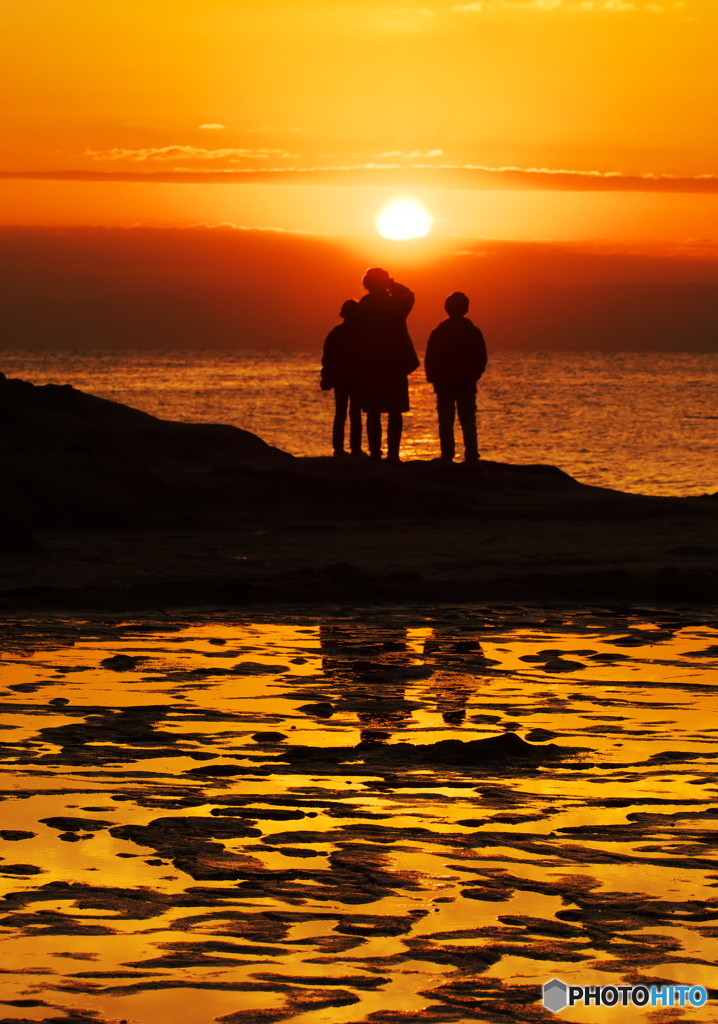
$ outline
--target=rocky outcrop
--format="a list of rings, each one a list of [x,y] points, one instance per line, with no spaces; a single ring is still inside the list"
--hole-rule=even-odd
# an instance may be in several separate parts
[[[0,608],[105,609],[276,603],[404,603],[509,601],[710,603],[718,600],[715,525],[718,503],[714,496],[683,498],[649,497],[583,485],[555,466],[482,462],[474,466],[417,460],[394,465],[361,459],[296,458],[231,425],[173,423],[63,385],[36,386],[0,376],[0,558]]]
[[[178,473],[203,472],[220,462],[250,471],[292,463],[292,456],[270,446],[250,432],[226,425],[180,423],[162,420],[130,407],[90,395],[67,385],[37,385],[0,375],[0,465],[3,477],[0,523],[6,522],[4,533],[12,536],[12,525],[88,527],[166,526],[189,522],[192,504],[176,485]]]

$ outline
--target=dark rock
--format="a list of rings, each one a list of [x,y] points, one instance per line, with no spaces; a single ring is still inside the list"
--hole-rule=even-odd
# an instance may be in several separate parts
[[[361,731],[360,736],[362,743],[377,742],[383,742],[389,740],[392,734],[386,731],[377,729],[366,729]]]
[[[34,875],[42,873],[44,869],[28,864],[0,864],[0,873],[16,875]]]
[[[178,423],[162,420],[121,404],[86,394],[68,385],[35,386],[22,380],[0,379],[0,460],[5,486],[0,505],[0,523],[5,517],[10,546],[33,544],[26,525],[17,528],[14,524],[42,525],[95,526],[102,528],[185,525],[192,520],[187,509],[189,496],[176,490],[177,468],[206,472],[207,466],[230,460],[247,469],[291,464],[292,458],[249,432],[223,425]]]
[[[122,654],[119,654],[103,659],[100,663],[102,667],[114,671],[122,672],[131,670],[135,668],[141,663],[148,659],[138,656],[133,656]]]
[[[335,710],[334,706],[328,702],[320,702],[301,705],[297,710],[314,717],[318,717],[323,719],[330,718],[333,714]]]
[[[684,652],[684,656],[689,657],[704,657],[709,658],[718,657],[718,645],[712,645],[703,649]]]
[[[206,777],[230,777],[242,774],[247,770],[237,765],[227,765],[221,764],[219,765],[207,765],[187,770],[185,774]]]
[[[33,838],[38,834],[29,831],[15,830],[0,830],[0,838],[4,840],[13,842]]]
[[[276,851],[282,853],[283,856],[295,858],[312,858],[321,856],[325,856],[322,853],[309,849],[285,847],[277,847]]]
[[[510,899],[512,895],[511,891],[491,888],[475,888],[461,891],[461,896],[468,899],[490,902],[501,902]]]
[[[232,674],[248,675],[271,674],[278,674],[288,671],[288,666],[284,665],[273,665],[248,661],[238,663],[230,670]]]
[[[529,741],[535,743],[541,743],[554,738],[559,734],[542,728],[536,728],[527,733],[526,738]]]
[[[100,831],[113,825],[115,823],[109,820],[66,816],[54,816],[43,819],[39,819],[40,822],[60,831],[65,832],[75,832],[79,831],[90,832]]]
[[[583,663],[577,662],[562,658],[557,657],[546,660],[542,666],[545,671],[553,673],[558,672],[570,672],[580,670],[586,667]]]
[[[442,713],[443,720],[446,724],[453,725],[460,725],[466,719],[466,712],[463,710],[458,710],[454,711],[446,711]]]
[[[285,748],[281,755],[281,761],[297,762],[315,760],[319,763],[338,763],[363,757],[366,764],[401,764],[432,763],[470,766],[487,762],[497,762],[558,760],[577,751],[552,744],[536,746],[526,742],[514,733],[509,732],[501,735],[467,742],[456,739],[443,740],[432,744],[361,742],[353,747],[308,747],[298,746]]]
[[[61,726],[41,728],[40,735],[47,741],[60,745],[64,750],[77,752],[77,748],[84,748],[86,744],[122,743],[127,757],[130,747],[142,747],[155,748],[174,745],[177,736],[154,729],[154,722],[166,716],[167,706],[130,706],[118,712],[109,709],[99,714],[89,715],[86,721],[69,723]],[[88,753],[98,752],[95,746]],[[156,756],[154,751],[149,756]]]
[[[300,820],[307,816],[304,811],[273,808],[239,807],[222,807],[213,809],[210,813],[214,816],[222,816],[239,817],[252,820]]]

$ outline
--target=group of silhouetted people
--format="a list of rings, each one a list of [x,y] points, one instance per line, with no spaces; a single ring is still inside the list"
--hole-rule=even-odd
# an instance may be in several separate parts
[[[335,406],[332,440],[335,457],[345,456],[344,440],[347,413],[349,418],[349,454],[362,457],[362,413],[366,414],[366,435],[370,458],[376,461],[383,459],[381,414],[387,414],[386,461],[399,462],[404,413],[410,409],[408,376],[421,365],[407,329],[406,319],[414,304],[414,295],[405,285],[397,284],[383,268],[372,268],[366,272],[362,282],[367,293],[358,301],[351,299],[343,303],[340,313],[343,322],[331,330],[325,341],[322,363],[321,389],[334,390]],[[476,419],[477,383],[486,368],[487,353],[483,335],[467,316],[470,301],[462,292],[455,292],[446,299],[445,308],[448,315],[431,333],[425,355],[425,373],[436,394],[441,461],[452,462],[455,456],[454,423],[457,413],[463,436],[465,462],[476,463],[479,459]]]

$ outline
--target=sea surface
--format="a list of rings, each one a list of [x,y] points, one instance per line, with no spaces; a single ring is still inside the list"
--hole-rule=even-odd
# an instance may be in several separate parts
[[[679,985],[714,987],[718,900],[715,857],[718,628],[714,618],[664,610],[623,616],[602,613],[444,607],[408,612],[379,609],[326,616],[232,617],[220,614],[183,621],[6,621],[0,628],[0,689],[5,740],[0,747],[0,1014],[6,1022],[91,1020],[98,1024],[253,1024],[283,1020],[295,1024],[443,1024],[568,1021],[707,1024],[718,1021],[716,995],[701,1009],[575,1007],[556,1018],[541,1006],[542,985],[555,977],[572,986]]]
[[[696,495],[718,491],[718,354],[672,353],[501,353],[493,355],[479,390],[480,450],[485,459],[525,464],[546,463],[557,466],[585,483],[653,495]],[[0,351],[0,370],[10,377],[21,377],[37,384],[66,383],[96,395],[133,406],[160,417],[189,422],[221,422],[247,429],[295,455],[331,455],[332,394],[318,388],[318,353],[177,351],[173,352]],[[404,459],[427,459],[439,456],[433,393],[418,371],[411,379],[411,412],[405,416]]]

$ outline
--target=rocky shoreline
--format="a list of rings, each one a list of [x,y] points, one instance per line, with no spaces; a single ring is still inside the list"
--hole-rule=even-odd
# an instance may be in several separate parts
[[[174,423],[61,385],[38,386],[0,378],[0,456],[5,484],[0,502],[0,605],[6,612],[30,610],[99,610],[306,605],[467,603],[471,602],[602,603],[621,609],[636,603],[706,605],[718,600],[717,494],[686,498],[648,497],[583,485],[556,467],[483,462],[477,467],[416,461],[394,466],[353,459],[294,458],[246,431],[223,425]]]

